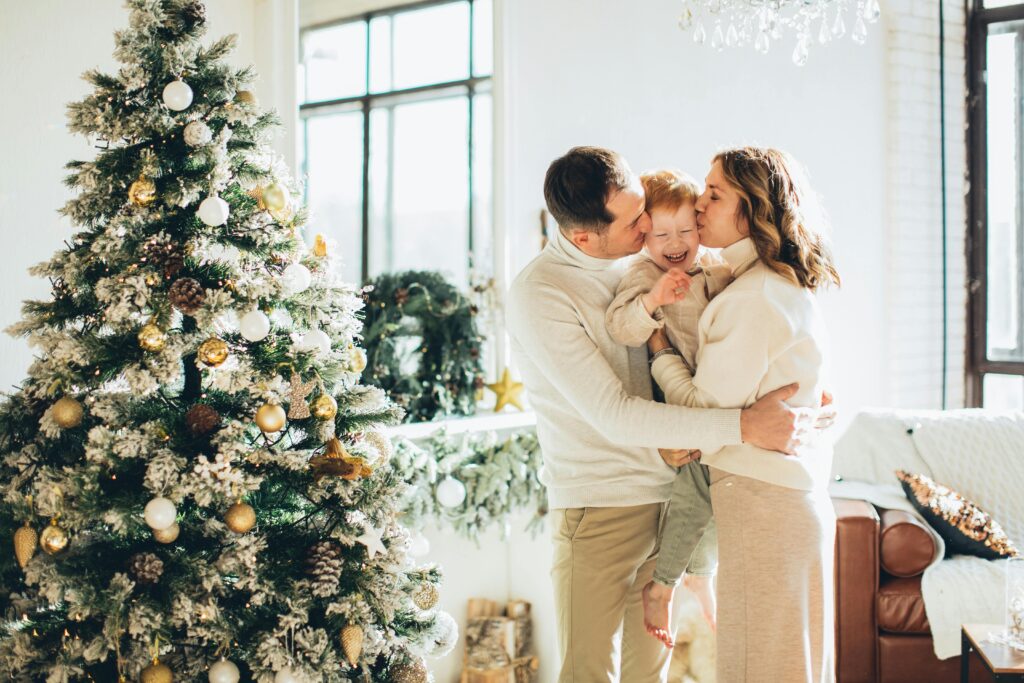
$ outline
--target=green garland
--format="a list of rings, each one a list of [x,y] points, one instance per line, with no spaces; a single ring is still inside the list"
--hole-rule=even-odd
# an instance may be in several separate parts
[[[394,401],[406,409],[406,422],[424,422],[451,416],[467,416],[475,413],[476,395],[483,386],[481,358],[481,339],[476,322],[477,311],[470,301],[439,273],[428,271],[407,271],[382,275],[368,283],[363,337],[368,361],[363,381],[383,388]],[[402,343],[403,339],[420,339],[414,353]],[[411,374],[406,366],[409,358],[419,356],[416,370]]]
[[[533,509],[536,513],[526,528],[535,533],[547,512],[546,489],[537,476],[543,461],[536,435],[531,431],[517,432],[502,440],[493,432],[449,435],[443,429],[424,443],[416,444],[404,438],[396,439],[391,465],[397,475],[410,486],[399,505],[403,512],[403,524],[413,529],[421,529],[429,518],[449,525],[467,538],[478,540],[480,534],[492,524],[501,522],[503,538],[507,531],[505,524],[512,513],[521,509]],[[466,490],[465,498],[459,506],[450,508],[442,505],[437,498],[438,485],[450,476],[462,483]]]

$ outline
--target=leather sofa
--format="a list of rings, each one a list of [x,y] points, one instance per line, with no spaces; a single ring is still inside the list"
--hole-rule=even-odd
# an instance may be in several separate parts
[[[932,535],[915,517],[904,511],[878,509],[867,501],[833,498],[837,519],[836,552],[836,663],[838,683],[957,683],[960,679],[960,657],[940,661],[935,656],[921,592],[922,573],[932,560],[936,549]],[[977,657],[971,657],[971,681],[992,680]]]

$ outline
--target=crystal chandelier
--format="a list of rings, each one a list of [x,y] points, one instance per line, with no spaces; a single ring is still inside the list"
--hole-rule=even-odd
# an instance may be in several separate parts
[[[698,45],[707,42],[709,31],[711,47],[720,50],[729,47],[753,45],[758,52],[766,53],[773,41],[782,40],[784,29],[796,34],[796,42],[792,57],[794,63],[801,67],[806,63],[810,47],[816,40],[820,45],[842,37],[847,33],[846,18],[852,8],[854,12],[849,18],[855,23],[850,37],[858,44],[864,44],[867,34],[867,23],[877,22],[881,12],[878,0],[683,0],[684,8],[679,19],[679,27],[683,30],[693,29],[693,39]]]

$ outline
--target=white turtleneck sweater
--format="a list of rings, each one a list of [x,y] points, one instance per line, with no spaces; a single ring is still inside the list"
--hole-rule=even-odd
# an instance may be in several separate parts
[[[768,392],[797,381],[800,391],[786,403],[794,407],[820,408],[827,334],[813,293],[772,271],[761,262],[751,239],[745,238],[722,250],[721,255],[732,268],[735,280],[711,301],[699,320],[696,371],[692,374],[678,356],[662,355],[653,364],[652,373],[670,403],[692,407],[748,407]],[[701,462],[708,466],[782,486],[804,490],[824,489],[828,483],[833,451],[827,437],[816,431],[811,440],[798,448],[795,457],[747,444],[729,445],[716,452],[705,450]]]
[[[656,448],[699,448],[706,452],[741,443],[739,410],[700,410],[651,402],[651,385],[646,348],[629,348],[614,342],[605,327],[606,310],[613,299],[622,273],[613,260],[586,256],[558,231],[543,252],[522,270],[509,289],[506,314],[512,352],[537,415],[537,431],[545,463],[541,479],[548,489],[549,506],[555,508],[628,506],[668,501],[676,471],[661,460]]]

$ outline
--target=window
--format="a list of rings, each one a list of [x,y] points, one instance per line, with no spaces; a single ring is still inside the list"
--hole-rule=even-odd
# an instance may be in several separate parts
[[[970,202],[971,268],[970,313],[971,322],[969,396],[971,404],[1000,409],[1021,409],[1024,404],[1024,211],[1024,41],[1024,5],[990,0],[975,0],[970,37],[971,134],[969,143],[972,176]]]
[[[333,237],[348,254],[343,254],[345,278],[360,282],[384,272],[411,269],[441,270],[462,286],[468,285],[473,262],[489,264],[492,238],[492,111],[491,78],[493,55],[490,0],[441,0],[378,12],[302,31],[299,75],[300,114],[303,124],[302,166],[311,215],[310,230]]]

